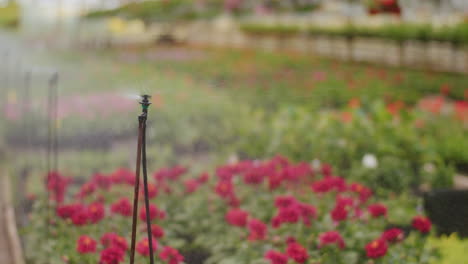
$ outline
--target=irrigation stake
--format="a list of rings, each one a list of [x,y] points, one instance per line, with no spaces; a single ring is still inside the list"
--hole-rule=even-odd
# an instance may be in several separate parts
[[[142,114],[138,118],[139,123],[138,130],[137,158],[136,163],[136,171],[135,175],[136,179],[135,183],[134,196],[133,216],[132,225],[131,250],[130,255],[130,264],[134,264],[136,237],[137,214],[138,208],[139,188],[140,178],[139,180],[140,170],[140,164],[143,170],[144,190],[146,215],[147,233],[149,245],[150,260],[150,264],[154,264],[154,259],[152,235],[150,218],[147,175],[146,146],[146,124],[148,112],[148,109],[151,104],[149,101],[150,95],[142,95],[142,100],[140,103],[142,107]]]

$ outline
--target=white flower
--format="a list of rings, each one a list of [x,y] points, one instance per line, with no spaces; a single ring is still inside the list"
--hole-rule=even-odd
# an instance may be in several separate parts
[[[372,154],[366,154],[363,156],[362,163],[365,168],[377,168],[378,164],[378,162],[376,156]]]
[[[311,163],[312,168],[315,169],[320,169],[321,165],[321,164],[320,160],[316,159],[314,159]]]

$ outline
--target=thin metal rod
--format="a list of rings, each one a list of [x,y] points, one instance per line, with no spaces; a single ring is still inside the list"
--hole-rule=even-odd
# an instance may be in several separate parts
[[[143,120],[142,135],[142,162],[143,174],[144,184],[145,200],[146,214],[147,232],[149,244],[150,262],[150,264],[154,264],[154,258],[153,247],[152,234],[150,217],[149,202],[148,188],[147,173],[146,147],[146,116],[144,122]]]
[[[53,169],[56,173],[58,170],[58,74],[56,73],[53,92]]]
[[[143,132],[142,127],[142,120],[139,116],[138,137],[137,149],[136,168],[135,176],[134,197],[133,209],[132,232],[131,243],[130,260],[130,264],[134,264],[135,249],[136,241],[136,233],[137,219],[138,209],[139,191],[139,187],[140,181],[139,177],[140,173],[141,158],[142,132]]]

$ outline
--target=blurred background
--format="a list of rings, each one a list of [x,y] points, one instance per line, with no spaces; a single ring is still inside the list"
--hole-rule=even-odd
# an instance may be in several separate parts
[[[392,219],[404,221],[408,219],[407,212],[437,207],[430,217],[443,234],[457,233],[459,237],[435,237],[432,243],[438,246],[443,257],[435,263],[467,263],[463,256],[468,244],[462,237],[467,235],[468,209],[466,205],[468,181],[468,1],[462,0],[117,0],[0,0],[0,174],[9,181],[11,200],[7,203],[14,209],[19,235],[20,255],[30,263],[66,263],[61,261],[47,262],[50,252],[39,247],[41,236],[31,225],[34,204],[45,193],[44,180],[52,170],[74,177],[75,190],[95,173],[109,174],[122,167],[134,169],[140,94],[152,94],[148,126],[148,164],[150,171],[182,164],[196,174],[215,168],[220,164],[248,160],[264,160],[280,154],[295,162],[333,165],[336,173],[350,181],[363,182],[402,211]],[[432,197],[433,201],[457,204],[458,218],[432,204],[423,198]],[[5,263],[13,263],[15,242],[3,241]]]

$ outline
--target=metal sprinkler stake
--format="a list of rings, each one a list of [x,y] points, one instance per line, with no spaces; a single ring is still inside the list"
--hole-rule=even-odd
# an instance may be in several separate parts
[[[139,186],[140,164],[143,169],[144,190],[146,215],[147,231],[149,247],[150,259],[150,264],[154,264],[154,259],[153,246],[151,226],[149,210],[148,184],[147,177],[146,148],[146,124],[148,112],[148,109],[151,104],[149,101],[150,95],[142,95],[142,100],[140,103],[142,107],[142,114],[138,118],[139,123],[138,132],[137,158],[136,163],[136,171],[135,175],[136,179],[135,183],[134,196],[133,214],[132,229],[131,246],[130,257],[130,264],[134,264],[136,237],[137,214],[138,208]]]

